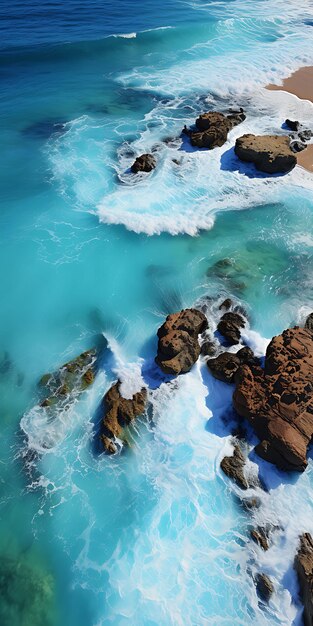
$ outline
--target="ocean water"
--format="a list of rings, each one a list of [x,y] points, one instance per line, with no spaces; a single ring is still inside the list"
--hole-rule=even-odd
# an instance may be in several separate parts
[[[313,530],[313,461],[302,476],[285,476],[250,454],[251,472],[258,467],[268,491],[257,490],[262,506],[249,514],[240,504],[240,491],[220,472],[220,460],[231,450],[230,429],[222,419],[230,411],[232,388],[213,380],[201,359],[189,374],[167,384],[157,377],[153,366],[157,329],[166,314],[195,303],[205,305],[211,328],[215,327],[220,299],[230,295],[246,309],[250,325],[243,338],[261,357],[271,336],[302,320],[313,308],[313,175],[298,167],[283,177],[260,176],[253,168],[240,166],[233,152],[235,138],[244,133],[280,132],[285,117],[296,118],[313,128],[313,105],[290,95],[263,89],[268,82],[278,82],[300,66],[313,64],[312,1],[274,0],[169,1],[158,5],[148,0],[36,1],[14,0],[0,5],[0,130],[2,161],[0,172],[1,206],[0,408],[1,424],[0,453],[0,624],[4,626],[167,626],[300,625],[302,610],[292,566],[299,533]],[[144,383],[149,385],[149,410],[130,431],[131,446],[115,457],[101,455],[97,441],[102,396],[118,376],[127,395]],[[39,378],[89,347],[101,346],[101,360],[95,384],[50,420],[39,406]],[[203,110],[244,106],[248,119],[230,133],[228,143],[212,152],[192,150],[179,134]],[[278,527],[269,552],[264,553],[249,539],[250,526],[268,522]],[[159,166],[150,176],[134,178],[128,172],[135,155],[153,150]],[[256,596],[253,575],[261,570],[271,575],[276,590],[267,607]]]

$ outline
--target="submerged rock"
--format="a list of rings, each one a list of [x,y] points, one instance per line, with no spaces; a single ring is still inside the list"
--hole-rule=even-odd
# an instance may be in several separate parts
[[[46,407],[50,407],[55,405],[60,401],[67,400],[72,396],[76,396],[92,384],[94,380],[97,355],[95,348],[81,354],[77,357],[61,366],[57,371],[51,374],[47,374],[43,375],[39,382],[40,386],[49,390],[50,395],[41,402],[41,406]]]
[[[258,573],[255,578],[256,585],[256,589],[259,596],[263,601],[268,602],[270,599],[274,591],[274,587],[272,582],[268,575],[267,575],[263,573]]]
[[[198,339],[198,335],[205,331],[208,327],[208,323],[205,315],[197,309],[185,309],[181,311],[167,316],[165,323],[158,329],[158,352],[155,360],[164,373],[174,375],[188,372],[199,357],[201,350]]]
[[[30,566],[26,561],[2,555],[0,561],[0,622],[2,626],[43,626],[52,626],[55,624],[54,587],[54,580],[50,574],[38,569]]]
[[[267,135],[259,136],[250,134],[246,134],[236,140],[235,149],[236,155],[243,161],[253,163],[258,170],[267,173],[286,173],[293,169],[297,163],[297,159],[290,147],[290,141],[288,136],[278,135]]]
[[[313,435],[313,411],[312,407],[313,387],[313,333],[307,329],[295,327],[284,331],[281,335],[273,338],[267,349],[265,361],[265,369],[255,366],[244,365],[240,367],[236,375],[236,387],[233,397],[234,406],[239,415],[248,419],[260,440],[255,450],[261,457],[286,471],[304,471],[307,465],[306,453]]]
[[[114,442],[114,438],[121,438],[124,428],[132,422],[136,418],[144,412],[147,400],[147,389],[143,388],[135,394],[129,399],[124,398],[120,392],[120,382],[118,381],[109,389],[104,398],[105,410],[102,422],[101,440],[104,448],[107,453],[111,454],[116,452],[117,448]]]
[[[245,476],[244,472],[245,462],[245,458],[240,448],[239,444],[236,443],[234,446],[234,451],[232,456],[228,456],[223,458],[220,466],[224,473],[230,478],[241,488],[245,490],[249,488],[249,483]]]
[[[240,342],[241,335],[241,328],[244,328],[245,324],[245,320],[240,314],[232,312],[226,312],[222,317],[217,327],[218,332],[225,337],[229,344],[234,345]]]
[[[137,157],[135,161],[132,165],[130,170],[134,173],[143,172],[151,172],[156,166],[156,160],[154,156],[150,154],[143,154],[138,157]]]
[[[300,536],[300,546],[295,558],[294,566],[298,576],[301,597],[304,605],[304,611],[303,618],[305,626],[312,626],[313,622],[313,538],[309,533],[305,533]]]

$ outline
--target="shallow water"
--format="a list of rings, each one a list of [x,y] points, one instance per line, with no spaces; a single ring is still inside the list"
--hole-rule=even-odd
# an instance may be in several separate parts
[[[222,418],[230,409],[232,389],[212,379],[201,360],[189,374],[165,385],[153,369],[156,330],[167,314],[210,296],[207,312],[214,328],[218,299],[231,295],[246,309],[251,326],[244,338],[262,356],[268,339],[288,326],[302,321],[313,305],[312,273],[313,177],[299,167],[284,177],[262,177],[252,168],[242,168],[233,153],[234,139],[245,132],[279,132],[285,117],[294,117],[312,126],[312,105],[289,95],[266,91],[263,87],[302,65],[313,63],[312,4],[280,1],[184,2],[172,0],[160,8],[153,3],[112,2],[58,2],[45,3],[13,2],[1,9],[1,70],[0,131],[3,160],[0,172],[1,200],[0,268],[3,293],[0,314],[0,401],[1,419],[0,460],[1,514],[0,552],[2,557],[0,623],[6,625],[100,626],[106,624],[122,625],[301,624],[301,612],[292,565],[299,532],[312,530],[312,460],[303,476],[287,478],[251,456],[251,468],[257,462],[269,492],[259,494],[263,504],[253,515],[257,524],[268,521],[285,529],[276,533],[270,550],[264,554],[248,539],[252,518],[238,503],[238,491],[219,470],[220,459],[231,449],[229,431]],[[115,377],[122,378],[126,394],[144,381],[150,385],[150,409],[129,434],[132,446],[118,457],[103,457],[96,444],[101,399]],[[37,384],[41,376],[94,345],[101,346],[102,357],[95,384],[50,421],[38,404],[41,396]],[[227,145],[212,152],[194,151],[180,137],[181,128],[205,109],[227,110],[231,106],[244,106],[248,119],[230,133]],[[135,155],[153,149],[159,165],[152,175],[135,179],[127,171]],[[274,580],[275,594],[268,608],[258,601],[252,579],[258,566]]]

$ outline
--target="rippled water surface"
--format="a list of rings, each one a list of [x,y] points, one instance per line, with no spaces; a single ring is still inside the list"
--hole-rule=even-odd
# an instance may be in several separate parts
[[[244,133],[279,133],[286,116],[312,126],[312,105],[293,96],[263,89],[303,65],[313,64],[312,2],[268,0],[138,2],[129,0],[33,2],[15,1],[0,7],[0,67],[2,91],[0,105],[1,170],[0,259],[2,294],[0,313],[0,555],[0,623],[4,626],[122,626],[301,625],[301,609],[292,564],[299,531],[312,531],[312,459],[301,477],[286,477],[261,464],[259,469],[269,491],[259,493],[261,508],[248,514],[240,504],[240,493],[220,471],[220,461],[230,450],[230,430],[222,419],[230,413],[232,389],[212,379],[201,359],[188,375],[161,385],[153,369],[157,328],[168,313],[204,300],[212,329],[216,321],[220,299],[230,295],[247,310],[250,325],[244,339],[262,356],[270,337],[302,319],[313,307],[312,271],[313,175],[298,167],[284,177],[264,177],[237,162],[233,149],[236,137]],[[100,453],[97,436],[102,396],[118,376],[129,389],[149,383],[149,410],[129,433],[131,446],[121,454],[110,458]],[[50,419],[40,406],[39,378],[92,346],[100,347],[101,358],[95,384]],[[192,124],[199,113],[208,109],[227,110],[240,105],[246,109],[247,121],[230,132],[226,145],[211,152],[194,150],[180,137],[183,124]],[[249,538],[251,523],[279,525],[269,552],[263,553]],[[262,604],[256,595],[252,577],[260,568],[272,577],[276,591],[268,607]],[[152,175],[136,178],[128,172],[135,155],[153,150],[158,164]],[[257,459],[252,454],[249,464],[254,471]]]

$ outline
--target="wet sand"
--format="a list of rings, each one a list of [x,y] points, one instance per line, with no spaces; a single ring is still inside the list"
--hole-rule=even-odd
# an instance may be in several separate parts
[[[283,80],[282,85],[277,85],[271,84],[267,85],[267,89],[272,90],[281,90],[286,91],[295,95],[301,99],[309,100],[313,102],[313,66],[308,66],[310,67],[305,67],[298,70],[292,74],[287,79]]]
[[[313,102],[313,66],[305,67],[298,70],[292,74],[279,85],[269,84],[266,88],[270,90],[276,90],[285,91],[295,95],[299,98]],[[297,154],[297,161],[299,165],[311,172],[313,172],[313,144],[308,146],[305,150]]]

